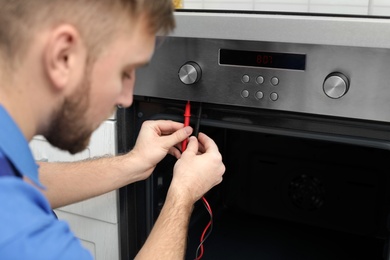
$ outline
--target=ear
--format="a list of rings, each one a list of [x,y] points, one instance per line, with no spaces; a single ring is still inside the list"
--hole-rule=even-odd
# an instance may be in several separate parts
[[[86,59],[85,49],[78,31],[74,26],[64,24],[54,28],[50,33],[44,52],[44,69],[53,88],[57,90],[63,90],[72,85],[72,82],[77,82],[83,71],[85,65]]]

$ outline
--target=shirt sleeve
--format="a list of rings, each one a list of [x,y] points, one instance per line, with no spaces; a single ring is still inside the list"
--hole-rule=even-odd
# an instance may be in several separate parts
[[[89,251],[82,247],[80,240],[76,238],[66,222],[57,220],[52,213],[49,203],[40,191],[16,177],[0,177],[0,253],[1,259],[37,259],[41,260],[50,259],[54,259],[58,260],[65,259],[91,260],[92,256]]]

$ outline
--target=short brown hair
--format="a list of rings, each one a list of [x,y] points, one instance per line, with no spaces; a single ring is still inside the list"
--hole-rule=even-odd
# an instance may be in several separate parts
[[[109,39],[119,22],[123,22],[123,17],[129,17],[129,21],[133,21],[143,14],[147,16],[151,32],[156,33],[159,31],[165,34],[169,33],[175,26],[173,15],[173,6],[171,0],[11,0],[0,0],[0,54],[8,58],[10,62],[22,57],[27,49],[31,38],[44,26],[52,26],[58,23],[67,22],[74,24],[79,29],[85,43],[92,52]]]

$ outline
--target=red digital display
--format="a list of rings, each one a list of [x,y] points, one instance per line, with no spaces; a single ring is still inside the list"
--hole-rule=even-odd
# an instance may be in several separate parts
[[[220,49],[219,58],[219,64],[222,65],[245,66],[254,67],[272,68],[279,69],[302,70],[305,70],[306,62],[306,55],[302,54],[286,53],[264,52],[252,51],[234,50],[224,49]]]
[[[257,54],[256,59],[257,64],[262,65],[272,65],[273,63],[273,56],[271,55],[258,55]]]

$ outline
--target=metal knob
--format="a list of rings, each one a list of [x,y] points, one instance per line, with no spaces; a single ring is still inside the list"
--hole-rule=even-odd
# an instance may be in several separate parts
[[[181,67],[178,74],[181,81],[182,82],[187,85],[195,84],[195,83],[199,81],[202,75],[202,71],[200,66],[196,63],[191,61],[192,62],[188,62],[181,66]]]
[[[336,99],[340,98],[345,95],[348,91],[350,85],[349,80],[344,74],[337,72],[333,72],[326,77],[323,84],[323,90],[326,95],[331,98]]]

